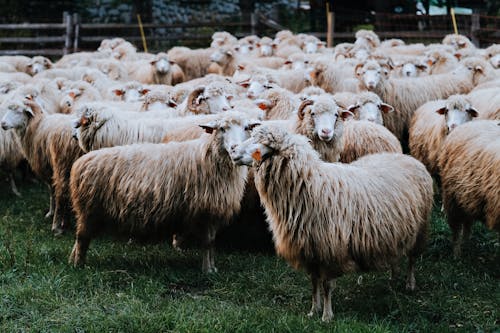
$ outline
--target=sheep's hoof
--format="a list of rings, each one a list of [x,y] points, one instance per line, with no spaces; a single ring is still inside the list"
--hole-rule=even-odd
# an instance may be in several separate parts
[[[406,290],[411,291],[411,292],[415,291],[416,287],[416,281],[413,279],[409,279],[411,280],[407,281],[406,286]]]
[[[311,311],[307,313],[307,317],[311,318],[315,316],[316,315],[316,311],[312,310]]]
[[[52,229],[53,235],[57,237],[62,235],[64,231],[61,227],[57,226],[59,227],[53,227]]]
[[[53,212],[50,210],[46,213],[45,218],[45,219],[49,219],[53,217]]]
[[[13,194],[19,198],[23,197],[22,196],[20,192],[16,189],[12,189]]]
[[[330,322],[333,318],[333,314],[331,313],[323,313],[322,317],[322,321],[326,323]]]

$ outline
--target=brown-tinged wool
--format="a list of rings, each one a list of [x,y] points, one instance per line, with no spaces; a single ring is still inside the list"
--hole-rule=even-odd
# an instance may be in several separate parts
[[[439,174],[438,163],[438,158],[448,131],[446,124],[445,117],[435,112],[445,106],[446,100],[437,100],[425,103],[415,111],[410,124],[409,133],[409,147],[411,155],[423,163],[431,175],[435,176]]]
[[[72,122],[73,118],[71,115],[57,114],[47,114],[41,111],[40,107],[37,103],[30,102],[30,107],[33,111],[33,116],[27,118],[25,126],[14,129],[19,138],[24,155],[35,175],[41,180],[48,185],[51,191],[51,205],[49,214],[54,214],[53,219],[52,230],[58,233],[62,231],[62,227],[67,225],[71,212],[68,193],[69,173],[72,164],[82,153],[76,141],[72,139]],[[20,110],[26,106],[19,104],[16,106]],[[53,173],[56,169],[57,174]]]
[[[422,251],[433,202],[432,179],[422,164],[408,155],[387,153],[368,155],[350,164],[323,163],[304,137],[289,134],[278,128],[260,126],[251,134],[255,141],[273,150],[270,156],[263,156],[263,160],[256,164],[255,183],[265,210],[273,236],[277,253],[295,268],[305,269],[313,277],[329,280],[348,272],[381,269],[398,262],[400,258],[406,255],[413,261]]]
[[[210,48],[206,49],[196,49],[192,50],[188,48],[184,47],[174,47],[169,50],[167,54],[170,60],[171,60],[180,66],[185,75],[185,79],[188,81],[193,79],[202,77],[207,74],[207,70],[211,63],[210,56],[215,49]]]
[[[77,217],[76,243],[70,259],[75,265],[84,263],[86,249],[97,228],[110,219],[133,232],[150,231],[166,229],[171,233],[182,235],[197,234],[203,236],[202,247],[210,247],[215,237],[215,233],[219,226],[225,224],[240,210],[248,168],[236,166],[223,146],[223,132],[216,129],[213,133],[194,140],[182,142],[171,142],[167,144],[141,144],[103,149],[86,154],[74,163],[71,173],[71,194],[73,206]],[[245,118],[227,117],[220,121],[221,127],[227,127],[231,124],[243,124]]]
[[[490,229],[500,230],[500,127],[497,120],[476,120],[459,126],[449,134],[444,143],[439,158],[439,165],[442,184],[442,192],[443,202],[448,218],[448,223],[453,231],[457,255],[461,243],[457,239],[462,230],[466,233],[470,232],[471,223],[475,220],[480,220]]]
[[[185,117],[188,119],[180,118],[161,118],[148,115],[155,111],[143,112],[124,112],[103,108],[99,109],[88,105],[81,108],[78,113],[79,120],[78,137],[79,144],[83,151],[87,152],[103,148],[144,142],[159,143],[168,134],[171,129],[188,128],[197,127],[197,123],[191,122],[197,118]],[[201,133],[202,129],[198,127],[197,129],[192,129],[197,133]]]
[[[473,59],[467,59],[468,63],[454,72],[429,76],[413,78],[385,78],[382,74],[380,81],[372,91],[376,93],[384,101],[392,106],[397,111],[384,116],[384,125],[401,140],[404,136],[404,133],[408,131],[411,118],[415,110],[423,104],[429,101],[447,98],[453,94],[468,93],[485,75],[484,70],[476,67],[480,65]],[[381,69],[380,65],[374,61],[369,61],[363,65],[362,69]],[[364,87],[362,79],[360,84]]]
[[[340,162],[346,163],[350,163],[366,155],[385,152],[402,153],[402,148],[398,139],[387,129],[383,126],[369,121],[360,120],[353,120],[345,122],[342,137],[343,146],[340,155]]]
[[[331,62],[315,61],[313,70],[310,74],[310,78],[312,85],[320,87],[329,93],[344,92],[342,91],[357,92],[358,90],[358,84],[354,74],[354,67],[350,62],[344,61]]]
[[[322,160],[329,162],[335,162],[339,161],[343,145],[343,138],[344,122],[339,113],[340,109],[331,95],[326,94],[315,97],[314,104],[303,107],[303,118],[299,117],[302,106],[300,107],[296,118],[295,123],[292,127],[292,133],[301,134],[309,139],[313,148],[318,152]],[[337,114],[337,119],[333,130],[334,132],[333,138],[329,141],[324,141],[320,139],[315,130],[315,120],[311,113],[312,111],[318,116],[324,113],[332,113]]]

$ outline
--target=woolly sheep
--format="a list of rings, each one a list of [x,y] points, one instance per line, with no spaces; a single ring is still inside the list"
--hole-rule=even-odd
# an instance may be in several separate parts
[[[416,110],[412,118],[409,131],[409,146],[411,155],[421,161],[427,168],[431,175],[438,176],[438,158],[447,135],[458,126],[473,119],[478,116],[477,110],[472,107],[470,102],[464,95],[452,95],[446,100],[438,100],[429,102],[424,104]]]
[[[196,140],[158,145],[154,144],[142,144],[104,149],[87,154],[74,163],[71,173],[71,193],[73,205],[77,218],[76,240],[69,261],[76,266],[84,263],[89,243],[100,223],[104,221],[98,217],[104,215],[127,228],[158,232],[165,229],[182,236],[196,235],[200,238],[204,251],[202,268],[204,272],[217,272],[214,262],[214,242],[216,233],[220,226],[226,224],[239,211],[247,174],[247,167],[235,166],[231,159],[235,147],[249,136],[249,132],[257,123],[243,117],[224,117],[218,121],[201,125],[209,135]]]
[[[401,154],[379,154],[369,155],[349,164],[323,163],[304,137],[287,133],[284,129],[262,126],[253,130],[252,137],[243,143],[235,160],[239,164],[251,165],[253,156],[255,169],[255,183],[271,229],[277,253],[296,269],[304,269],[311,277],[313,287],[312,306],[309,317],[321,310],[321,293],[323,297],[323,321],[330,321],[333,317],[331,298],[336,279],[345,273],[392,267],[394,272],[402,256],[409,256],[407,288],[413,290],[416,286],[414,271],[415,261],[422,251],[426,237],[433,200],[432,179],[422,164],[411,157]]]
[[[174,47],[167,52],[168,58],[172,61],[179,65],[184,73],[186,81],[197,78],[202,77],[207,74],[207,70],[211,63],[210,59],[210,55],[213,53],[213,49],[198,49],[192,50],[188,48],[184,47]]]
[[[485,56],[490,62],[495,69],[499,69],[500,67],[500,45],[498,44],[494,44],[487,48],[486,49],[486,54]]]
[[[262,94],[260,94],[258,99],[255,100],[255,104],[265,112],[264,120],[277,119],[288,119],[295,113],[297,109],[300,104],[300,100],[298,99],[296,95],[285,89],[276,87],[265,90]]]
[[[152,60],[142,60],[129,63],[128,68],[128,76],[131,80],[135,80],[144,84],[158,84],[173,85],[185,81],[183,70],[173,62],[169,60],[166,53],[161,52],[156,54]]]
[[[442,193],[443,203],[447,216],[449,225],[453,234],[453,251],[456,257],[461,255],[461,242],[469,236],[473,220],[480,220],[490,229],[500,230],[500,174],[500,127],[497,120],[476,120],[460,126],[449,134],[444,143],[439,158],[439,167],[442,186]]]

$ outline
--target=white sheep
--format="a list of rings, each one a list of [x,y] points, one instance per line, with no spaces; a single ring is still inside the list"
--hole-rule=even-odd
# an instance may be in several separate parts
[[[303,269],[310,275],[313,286],[311,316],[321,310],[321,295],[323,295],[323,321],[330,321],[333,317],[331,298],[336,279],[345,273],[392,267],[394,272],[402,257],[407,256],[409,260],[407,288],[413,290],[416,286],[414,273],[415,261],[423,249],[433,202],[433,188],[432,179],[422,164],[411,157],[401,154],[375,154],[366,156],[350,164],[326,163],[321,161],[317,152],[313,150],[306,138],[290,134],[284,129],[268,126],[259,126],[253,132],[251,138],[243,143],[234,159],[236,163],[255,166],[255,184],[266,213],[277,253],[296,269]]]
[[[248,168],[235,165],[231,159],[236,146],[249,136],[249,132],[257,123],[245,117],[226,116],[215,122],[199,124],[209,134],[198,139],[184,142],[173,142],[166,144],[143,144],[103,149],[85,155],[74,163],[71,173],[71,193],[73,205],[77,218],[76,241],[68,261],[76,266],[84,263],[90,240],[95,235],[96,227],[104,221],[98,217],[103,215],[133,231],[157,232],[167,230],[171,233],[185,237],[193,235],[201,239],[201,245],[204,250],[202,269],[208,273],[217,271],[214,262],[214,242],[216,233],[220,226],[226,224],[239,211],[244,191]]]

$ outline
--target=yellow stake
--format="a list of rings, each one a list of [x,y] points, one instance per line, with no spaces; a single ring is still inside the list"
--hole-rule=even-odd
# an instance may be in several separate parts
[[[454,8],[451,8],[450,11],[450,15],[451,13],[452,21],[455,35],[456,34],[458,34],[458,32],[456,20]]]
[[[143,46],[144,51],[147,52],[148,52],[146,40],[144,32],[142,23],[140,14],[137,14],[137,18],[141,35]]]

